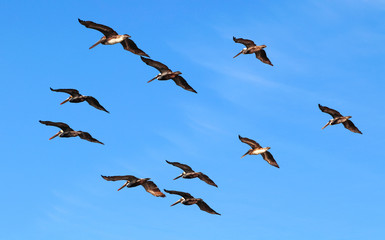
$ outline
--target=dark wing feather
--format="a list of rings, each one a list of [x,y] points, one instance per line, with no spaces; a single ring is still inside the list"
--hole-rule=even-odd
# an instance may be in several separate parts
[[[242,137],[239,134],[239,137],[240,141],[247,144],[254,149],[262,148],[257,142],[251,139]]]
[[[171,194],[179,195],[186,199],[189,198],[193,198],[193,196],[191,194],[184,192],[169,190],[164,189],[165,192]]]
[[[244,45],[248,48],[254,46],[256,46],[256,44],[251,40],[241,38],[237,38],[233,37],[234,42],[243,44]]]
[[[344,122],[343,123],[344,127],[349,130],[356,133],[362,134],[362,132],[356,127],[352,121],[348,120]]]
[[[178,75],[179,76],[174,77],[173,80],[176,84],[177,85],[188,91],[190,91],[196,93],[197,93],[187,82],[184,78]]]
[[[97,109],[104,111],[108,113],[109,113],[98,101],[98,100],[91,96],[87,96],[86,99],[86,100],[88,103],[89,104]]]
[[[271,165],[275,167],[279,168],[278,164],[277,163],[272,155],[269,151],[265,151],[267,152],[261,153],[261,154],[264,160],[268,162]]]
[[[318,104],[319,108],[321,111],[329,114],[334,118],[338,117],[342,117],[342,116],[339,112],[335,110],[322,105]]]
[[[85,26],[85,27],[97,30],[104,34],[107,38],[108,37],[115,35],[119,35],[113,29],[107,26],[100,24],[95,23],[91,21],[85,21],[78,19],[79,23]]]
[[[170,162],[166,160],[167,163],[177,167],[181,169],[185,172],[187,173],[190,172],[194,172],[192,168],[187,165],[179,163],[180,162]]]
[[[123,180],[130,181],[130,182],[138,180],[139,179],[132,175],[116,176],[105,176],[101,175],[103,179],[104,179],[108,181],[114,181]]]
[[[255,51],[256,58],[257,58],[264,63],[269,65],[273,66],[273,65],[267,56],[265,50],[262,49],[260,50],[256,52]]]
[[[121,42],[121,43],[124,49],[129,51],[135,54],[148,57],[150,56],[145,53],[145,52],[138,48],[134,41],[128,38]]]
[[[70,126],[64,123],[60,122],[43,121],[39,120],[39,122],[48,126],[54,126],[59,128],[65,132],[70,131],[74,131],[73,129],[69,127]]]
[[[206,175],[200,172],[198,176],[199,179],[205,182],[210,185],[217,187],[218,187],[214,182],[213,180],[212,180]]]
[[[222,215],[218,213],[214,210],[207,204],[202,200],[201,200],[197,202],[197,204],[202,211],[205,211],[211,214],[213,214]]]
[[[146,64],[155,68],[158,70],[162,73],[162,72],[171,71],[167,66],[157,61],[152,60],[152,59],[141,57],[142,61],[146,63]]]
[[[142,184],[142,185],[145,189],[148,192],[157,197],[165,197],[165,194],[161,192],[159,188],[157,186],[153,181],[147,181]]]
[[[59,92],[63,92],[69,94],[73,97],[80,96],[80,94],[78,90],[74,89],[54,89],[50,88],[51,91]]]
[[[92,135],[87,132],[79,131],[78,130],[79,134],[78,136],[82,139],[92,142],[97,143],[104,145],[105,144],[101,142],[91,136]]]

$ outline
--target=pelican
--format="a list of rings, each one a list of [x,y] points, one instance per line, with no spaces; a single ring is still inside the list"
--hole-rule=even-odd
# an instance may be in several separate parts
[[[128,39],[132,36],[128,35],[129,34],[118,35],[116,31],[109,27],[104,25],[95,23],[91,21],[85,21],[78,19],[79,23],[85,26],[85,27],[97,30],[104,34],[104,36],[97,42],[88,49],[91,49],[96,46],[100,43],[104,45],[112,45],[117,43],[121,43],[124,49],[138,55],[149,57],[145,52],[138,48],[136,44],[130,39]]]
[[[257,142],[253,140],[248,138],[244,138],[239,135],[238,136],[241,142],[248,144],[250,147],[251,145],[251,149],[246,152],[241,158],[242,158],[247,155],[256,155],[261,154],[264,160],[268,162],[271,165],[275,167],[280,168],[272,155],[268,150],[271,148],[269,147],[262,148]]]
[[[194,198],[191,194],[184,192],[169,190],[164,189],[165,193],[180,195],[182,198],[178,200],[178,201],[171,205],[172,206],[177,205],[175,204],[181,203],[185,205],[190,205],[197,204],[199,208],[203,211],[205,211],[211,214],[213,214],[222,215],[215,211],[210,207],[200,198]]]
[[[125,187],[130,188],[142,185],[146,191],[157,197],[165,197],[165,194],[161,192],[157,186],[153,181],[148,181],[151,179],[149,178],[138,178],[134,176],[130,175],[120,176],[105,176],[101,175],[103,179],[108,180],[106,181],[111,181],[126,180],[126,183],[121,187],[117,190],[119,191]]]
[[[75,131],[66,124],[61,122],[59,122],[43,121],[39,120],[39,122],[48,126],[54,126],[60,128],[61,130],[56,134],[50,138],[48,139],[50,140],[58,136],[61,137],[74,137],[79,136],[80,138],[91,142],[103,144],[103,145],[105,144],[101,142],[94,138],[87,132],[79,131]]]
[[[212,186],[218,187],[209,177],[201,172],[196,172],[192,170],[192,168],[187,165],[179,163],[180,162],[170,162],[166,160],[167,163],[179,168],[183,170],[184,172],[172,180],[175,180],[181,177],[183,178],[190,179],[198,177],[201,180]]]
[[[240,43],[246,46],[246,48],[243,48],[241,52],[239,52],[236,56],[232,57],[234,58],[240,55],[241,54],[250,54],[255,53],[256,57],[257,58],[264,63],[269,65],[274,66],[268,58],[264,49],[262,49],[267,47],[266,45],[262,45],[258,46],[251,40],[241,38],[237,38],[233,37],[234,42],[239,43]]]
[[[157,61],[152,60],[147,58],[141,57],[142,61],[146,63],[146,64],[155,68],[161,72],[158,75],[152,79],[148,81],[148,83],[156,79],[161,80],[167,80],[172,79],[176,84],[184,89],[192,92],[197,93],[187,82],[184,78],[180,76],[181,72],[179,71],[173,72],[165,65]]]
[[[50,88],[51,91],[67,93],[71,95],[64,101],[59,105],[61,105],[69,101],[69,102],[73,103],[77,103],[85,101],[87,101],[89,105],[90,105],[98,109],[106,112],[109,113],[98,101],[98,100],[91,96],[84,96],[80,94],[78,90],[74,89],[54,89]]]
[[[354,125],[352,121],[348,120],[353,116],[342,116],[339,112],[335,110],[322,105],[318,104],[320,110],[323,112],[330,114],[333,118],[334,119],[329,120],[327,124],[323,127],[321,128],[323,129],[330,125],[335,125],[341,123],[343,124],[345,128],[355,133],[363,134],[362,133],[355,125]]]

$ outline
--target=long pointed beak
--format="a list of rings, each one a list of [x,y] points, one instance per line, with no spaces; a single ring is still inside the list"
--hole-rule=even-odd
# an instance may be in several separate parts
[[[102,39],[100,40],[90,47],[89,49],[91,49],[98,45],[100,42],[101,44]]]
[[[321,128],[321,130],[322,130],[328,126],[329,124],[330,126],[330,120],[326,125]]]
[[[157,78],[159,76],[157,76],[147,82],[148,83],[149,83]]]
[[[180,174],[180,175],[173,179],[174,180],[175,180],[183,176],[183,174]]]
[[[172,206],[173,206],[181,202],[183,199],[182,198],[178,200],[178,201],[171,205]]]
[[[60,130],[59,132],[50,138],[48,139],[51,140],[56,137],[62,132]]]
[[[250,150],[246,152],[241,158],[242,158],[247,155],[249,154]]]
[[[128,185],[128,182],[126,182],[123,186],[118,189],[117,191],[119,191]]]
[[[71,95],[70,97],[69,97],[64,101],[61,103],[59,104],[61,105],[69,101],[72,97]]]
[[[236,55],[232,58],[234,58],[240,55],[240,53],[241,55],[243,51],[240,52]]]

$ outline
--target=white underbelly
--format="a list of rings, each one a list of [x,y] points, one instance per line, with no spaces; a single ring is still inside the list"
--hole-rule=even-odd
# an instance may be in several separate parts
[[[122,42],[124,40],[121,36],[120,38],[116,38],[110,39],[104,43],[106,44],[104,45],[111,45]]]
[[[263,153],[267,151],[267,149],[261,148],[262,149],[258,149],[252,150],[254,151],[250,154],[254,155],[257,155]]]

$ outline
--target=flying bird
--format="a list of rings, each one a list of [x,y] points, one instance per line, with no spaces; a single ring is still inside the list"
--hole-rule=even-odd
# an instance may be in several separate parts
[[[182,198],[178,200],[178,201],[171,205],[172,206],[177,205],[175,204],[181,203],[185,205],[190,205],[197,204],[199,208],[203,211],[205,211],[211,214],[213,214],[222,215],[215,211],[200,198],[194,198],[191,194],[184,192],[169,190],[164,189],[165,193],[180,195]]]
[[[330,114],[333,118],[334,119],[329,120],[327,124],[323,127],[321,128],[323,129],[330,125],[335,125],[341,123],[343,124],[345,128],[355,133],[363,134],[362,133],[356,126],[355,126],[353,122],[349,120],[352,116],[342,116],[339,112],[335,110],[322,105],[318,104],[320,110],[323,112]]]
[[[77,103],[85,101],[87,101],[89,105],[90,105],[98,109],[106,112],[109,113],[98,101],[98,100],[91,96],[84,96],[80,94],[78,90],[74,89],[54,89],[50,88],[51,91],[59,92],[63,92],[71,95],[64,101],[59,105],[61,105],[69,101],[69,102],[73,103]]]
[[[59,122],[43,121],[39,120],[39,122],[48,126],[54,126],[60,128],[61,130],[56,134],[50,138],[48,139],[50,140],[58,136],[61,137],[75,137],[79,136],[80,138],[91,142],[103,144],[103,145],[105,144],[101,142],[94,138],[87,132],[79,131],[75,131],[66,124],[61,122]]]
[[[247,155],[256,155],[261,154],[264,160],[268,162],[271,165],[275,167],[279,168],[278,164],[277,163],[272,155],[268,150],[271,148],[269,147],[262,148],[256,141],[255,141],[251,139],[242,137],[239,134],[238,136],[241,142],[248,144],[251,148],[251,149],[246,152],[241,158],[242,158]]]
[[[190,179],[198,177],[201,180],[212,186],[218,187],[214,182],[213,180],[212,180],[206,175],[201,172],[196,172],[192,170],[192,168],[185,164],[182,164],[178,162],[170,162],[166,160],[167,163],[179,168],[183,170],[184,172],[172,180],[175,180],[181,177],[183,178]]]
[[[78,19],[79,23],[85,26],[85,27],[97,30],[104,34],[104,36],[97,42],[88,49],[91,49],[96,46],[100,43],[104,45],[112,45],[117,43],[121,43],[124,49],[138,55],[149,57],[145,52],[138,48],[136,44],[130,39],[129,39],[131,36],[127,34],[120,35],[110,27],[100,24],[95,23],[91,21],[85,21]]]
[[[233,37],[234,42],[239,43],[240,43],[246,46],[246,48],[243,48],[242,51],[237,54],[237,55],[232,58],[234,58],[240,55],[241,54],[250,54],[255,53],[256,57],[257,58],[264,63],[269,65],[273,66],[273,65],[267,56],[265,50],[262,48],[266,48],[268,46],[264,45],[260,45],[258,46],[251,40],[241,38],[237,38]]]
[[[157,186],[153,181],[148,181],[151,179],[149,178],[138,178],[134,176],[130,175],[120,176],[103,176],[102,174],[102,178],[108,181],[126,180],[126,182],[123,186],[118,189],[118,191],[124,188],[125,187],[130,188],[135,187],[140,185],[143,186],[146,191],[153,195],[157,197],[165,197],[165,194],[161,192]]]
[[[152,59],[141,57],[142,61],[148,65],[153,67],[157,69],[160,73],[152,79],[148,81],[148,83],[156,79],[161,80],[167,80],[172,79],[176,84],[177,85],[188,91],[192,92],[197,93],[187,82],[184,78],[180,76],[181,72],[179,71],[174,72],[170,70],[167,66],[157,61],[152,60]]]

